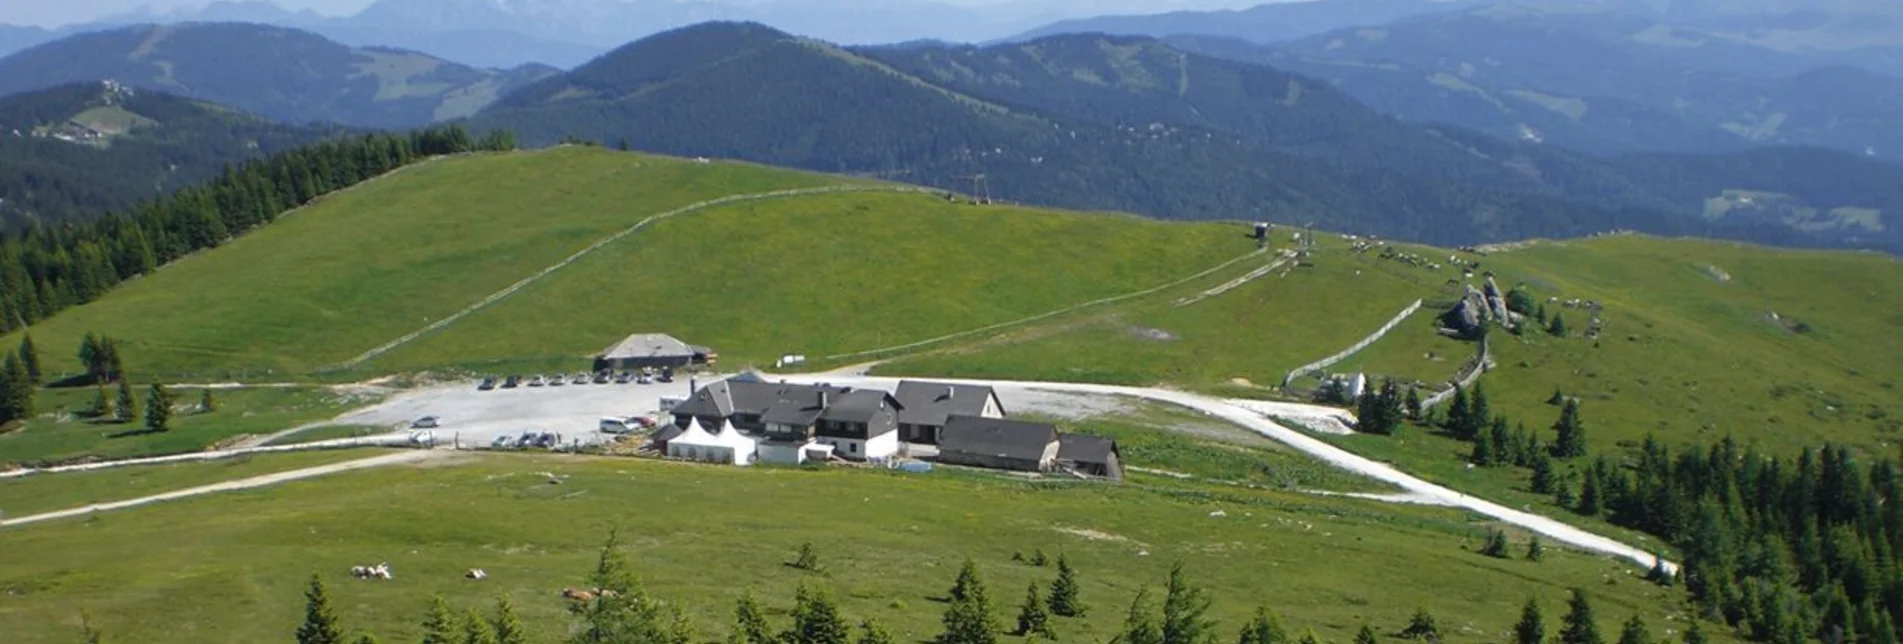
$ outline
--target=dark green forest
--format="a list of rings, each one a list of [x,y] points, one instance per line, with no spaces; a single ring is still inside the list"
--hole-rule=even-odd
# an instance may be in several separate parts
[[[341,189],[431,156],[514,148],[514,138],[499,132],[477,140],[453,124],[404,134],[372,134],[323,142],[225,168],[217,179],[86,222],[32,227],[0,238],[0,334],[40,321],[67,308],[93,301],[118,283],[194,252],[218,246],[330,191]]]
[[[284,151],[315,141],[348,133],[338,126],[293,126],[279,124],[214,105],[154,92],[112,93],[95,83],[67,86],[0,99],[0,230],[19,231],[33,222],[50,225],[93,218],[103,212],[125,210],[144,200],[156,199],[184,187],[200,184],[218,176],[224,166]],[[89,108],[112,105],[156,123],[111,138],[103,145],[91,145],[35,135],[35,129],[57,127]]]

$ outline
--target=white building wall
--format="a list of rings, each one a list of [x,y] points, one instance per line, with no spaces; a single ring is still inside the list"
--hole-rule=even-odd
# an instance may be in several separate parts
[[[763,443],[758,446],[757,461],[762,463],[779,464],[791,464],[795,465],[803,463],[805,459],[804,444]]]
[[[1000,404],[996,395],[992,395],[987,397],[985,406],[981,413],[981,417],[996,418],[1003,418],[1003,413]]]

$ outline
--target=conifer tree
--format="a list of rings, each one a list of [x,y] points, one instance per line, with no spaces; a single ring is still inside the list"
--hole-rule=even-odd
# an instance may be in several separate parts
[[[1617,644],[1653,644],[1646,626],[1640,616],[1635,615],[1624,623]]]
[[[1046,611],[1044,599],[1039,591],[1039,586],[1035,581],[1028,585],[1027,594],[1018,614],[1015,634],[1020,636],[1037,635],[1054,640],[1054,634],[1048,625],[1049,615]]]
[[[1086,610],[1079,597],[1079,586],[1073,569],[1064,554],[1060,553],[1057,559],[1058,576],[1052,583],[1048,599],[1050,612],[1058,616],[1071,617],[1082,616]]]
[[[306,602],[305,621],[297,628],[296,637],[298,644],[344,644],[344,634],[334,610],[331,606],[325,589],[319,576],[313,573],[305,594]]]
[[[92,624],[89,614],[82,609],[80,616],[80,622],[81,638],[82,644],[100,644],[104,641],[103,636],[103,632]]]
[[[1583,589],[1575,588],[1568,603],[1568,612],[1563,618],[1562,627],[1559,636],[1559,644],[1605,644],[1599,634],[1589,598]]]
[[[102,418],[112,415],[112,406],[105,394],[102,386],[95,385],[95,395],[92,402],[87,411],[87,415],[94,418]]]
[[[1568,333],[1568,329],[1563,318],[1563,314],[1556,313],[1551,317],[1550,322],[1547,328],[1547,332],[1554,337],[1566,337]]]
[[[1378,644],[1378,640],[1377,636],[1369,624],[1364,623],[1358,631],[1354,639],[1354,644]]]
[[[103,356],[97,338],[92,332],[88,331],[84,335],[76,354],[89,380],[96,385],[103,382],[102,377],[104,369],[101,359]]]
[[[1554,425],[1557,436],[1554,448],[1555,456],[1564,459],[1585,456],[1588,451],[1584,425],[1580,417],[1580,409],[1577,399],[1568,399],[1563,406],[1559,420]]]
[[[1534,313],[1534,319],[1543,324],[1547,322],[1548,314],[1545,302],[1540,302]]]
[[[1439,642],[1441,637],[1436,620],[1425,608],[1417,608],[1416,612],[1411,618],[1409,624],[1401,633],[1403,638],[1425,640],[1429,642]]]
[[[1700,620],[1694,616],[1690,619],[1690,623],[1683,635],[1683,644],[1709,644],[1708,638],[1703,631]]]
[[[1556,387],[1553,392],[1553,393],[1546,402],[1546,404],[1556,406],[1562,405],[1566,399],[1560,389]]]
[[[1508,558],[1510,543],[1504,531],[1490,527],[1480,552],[1484,555],[1497,558]]]
[[[799,547],[793,567],[804,570],[818,572],[820,567],[819,560],[815,550],[810,542],[803,542]]]
[[[839,613],[835,603],[829,594],[822,590],[810,590],[803,584],[797,588],[795,607],[792,613],[793,622],[790,630],[783,635],[782,640],[790,644],[850,644],[850,629]]]
[[[861,636],[854,644],[895,644],[889,632],[874,620],[868,619],[860,622]]]
[[[527,637],[523,624],[516,615],[512,603],[506,595],[498,598],[496,608],[496,613],[493,624],[497,644],[527,644]]]
[[[612,531],[601,550],[595,571],[590,575],[590,587],[604,590],[591,601],[570,603],[569,612],[582,622],[568,639],[569,644],[618,644],[624,642],[641,642],[649,644],[685,644],[691,635],[685,623],[676,612],[670,617],[659,604],[641,589],[618,546],[618,531]]]
[[[1494,421],[1489,400],[1482,381],[1476,379],[1469,395],[1469,408],[1466,426],[1460,428],[1461,438],[1472,441]]]
[[[1459,437],[1461,429],[1469,422],[1470,414],[1470,403],[1465,388],[1456,383],[1444,424],[1445,429]]]
[[[199,409],[200,413],[208,413],[216,410],[216,404],[212,387],[207,387],[202,390],[201,399],[199,403]]]
[[[422,623],[423,636],[421,640],[422,644],[458,644],[463,640],[459,635],[456,620],[445,599],[439,594],[433,597],[431,608]]]
[[[492,624],[479,613],[472,609],[467,614],[463,620],[464,636],[462,640],[463,644],[498,644],[498,636]]]
[[[1163,644],[1205,644],[1214,640],[1214,623],[1205,616],[1211,602],[1204,590],[1189,584],[1183,571],[1183,564],[1179,561],[1173,565],[1167,582],[1161,629]]]
[[[170,431],[169,422],[172,412],[172,396],[168,390],[159,383],[152,383],[149,390],[145,420],[146,430],[157,432]]]
[[[1532,465],[1531,491],[1537,494],[1551,494],[1556,492],[1560,481],[1556,467],[1548,455],[1542,451],[1535,454]]]
[[[1481,467],[1490,467],[1496,465],[1498,458],[1496,447],[1490,432],[1482,432],[1474,437],[1473,446],[1469,460],[1473,465]]]
[[[1259,605],[1253,618],[1246,624],[1237,640],[1238,644],[1288,644],[1288,635],[1279,618],[1267,605]]]
[[[30,380],[17,354],[9,353],[4,361],[4,366],[0,368],[0,424],[12,420],[30,418],[34,412],[34,385]]]
[[[1589,516],[1598,516],[1601,512],[1601,497],[1600,476],[1596,468],[1587,468],[1584,472],[1578,503],[1574,510],[1579,514]]]
[[[1409,419],[1419,422],[1424,420],[1423,411],[1423,403],[1418,392],[1418,388],[1411,385],[1407,388],[1405,396],[1405,411]]]
[[[1505,466],[1515,463],[1517,447],[1505,416],[1499,416],[1494,418],[1487,431],[1493,451],[1492,466]]]
[[[128,423],[138,416],[138,410],[137,403],[132,393],[128,382],[122,379],[118,383],[118,390],[114,408],[117,422]]]
[[[728,639],[728,644],[777,644],[773,634],[750,591],[738,600],[735,611],[735,626]]]
[[[1319,637],[1314,633],[1312,629],[1305,629],[1297,644],[1323,644]]]
[[[1546,633],[1541,610],[1536,599],[1530,596],[1523,607],[1520,619],[1514,628],[1513,644],[1545,644]]]
[[[998,628],[990,609],[986,592],[973,562],[967,559],[951,592],[952,599],[942,619],[945,630],[938,639],[940,644],[995,644]]]
[[[1538,562],[1543,560],[1544,550],[1542,542],[1538,535],[1533,535],[1530,540],[1526,551],[1525,558],[1530,561]]]
[[[38,355],[37,348],[32,341],[30,333],[23,333],[22,340],[17,351],[29,382],[36,385],[42,382],[42,366]]]
[[[1577,498],[1572,488],[1570,481],[1570,477],[1564,476],[1560,476],[1555,485],[1554,495],[1556,504],[1563,508],[1574,508],[1577,502]]]
[[[1150,613],[1147,589],[1140,589],[1131,602],[1121,633],[1112,640],[1112,644],[1163,644],[1163,635]]]
[[[352,644],[380,644],[380,641],[373,634],[367,633],[361,633],[356,639],[352,641]]]

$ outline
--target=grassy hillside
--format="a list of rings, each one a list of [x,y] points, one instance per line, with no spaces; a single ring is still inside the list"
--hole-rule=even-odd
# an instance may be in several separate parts
[[[387,451],[367,448],[275,453],[239,456],[205,462],[121,467],[90,471],[53,474],[36,474],[0,480],[0,516],[17,517],[145,496],[222,482],[375,456]]]
[[[1347,641],[1364,622],[1383,633],[1398,631],[1418,606],[1434,612],[1449,642],[1496,642],[1505,636],[1526,596],[1538,596],[1556,623],[1567,586],[1587,587],[1595,595],[1602,633],[1637,612],[1666,637],[1677,592],[1639,582],[1623,564],[1551,550],[1544,562],[1490,559],[1469,551],[1482,527],[1445,510],[1271,493],[1033,484],[943,471],[923,476],[866,471],[745,470],[619,460],[493,456],[455,467],[389,468],[8,530],[9,547],[0,553],[0,585],[13,595],[0,609],[0,626],[22,643],[67,641],[82,606],[109,635],[146,642],[265,641],[288,636],[300,617],[302,586],[313,571],[325,575],[341,619],[390,641],[413,640],[431,594],[442,593],[459,609],[488,607],[499,594],[512,597],[536,641],[553,641],[566,631],[559,590],[583,583],[609,526],[619,526],[628,555],[649,590],[683,611],[698,629],[697,641],[724,639],[737,597],[753,591],[779,629],[797,583],[822,585],[834,592],[847,619],[877,618],[905,642],[937,635],[942,595],[965,556],[979,563],[1000,620],[1006,620],[1028,581],[1049,582],[1053,571],[1010,562],[1013,551],[1065,553],[1077,567],[1089,616],[1056,622],[1064,641],[1100,641],[1112,635],[1137,587],[1159,592],[1170,563],[1182,560],[1196,583],[1209,587],[1224,638],[1261,602],[1274,606],[1293,628],[1313,627],[1326,641]],[[815,576],[784,565],[802,542],[813,542],[827,573]],[[390,561],[396,579],[382,584],[349,580],[349,565]],[[490,577],[479,584],[460,577],[467,567],[485,567]],[[138,557],[124,556],[126,543],[142,543]],[[180,525],[193,525],[191,539],[175,539]],[[563,477],[560,485],[547,485],[543,470]]]
[[[730,361],[768,363],[785,352],[819,355],[903,343],[1005,321],[1181,278],[1254,250],[1229,227],[1168,224],[1134,218],[967,206],[920,194],[832,194],[730,204],[659,222],[596,251],[494,305],[365,365],[372,371],[553,360],[568,368],[631,332],[665,332],[718,349]],[[294,379],[342,362],[446,318],[647,217],[715,198],[792,188],[863,183],[846,179],[725,163],[708,164],[575,147],[522,154],[458,158],[422,165],[336,195],[219,249],[183,261],[34,327],[34,336],[49,357],[49,371],[78,368],[65,357],[88,330],[117,338],[136,379]]]
[[[0,435],[0,464],[68,461],[84,457],[119,458],[200,451],[242,435],[268,433],[328,418],[367,401],[363,398],[321,388],[268,388],[216,391],[213,412],[199,412],[201,389],[173,389],[175,401],[171,431],[160,433],[145,432],[142,417],[124,424],[87,415],[94,401],[95,392],[90,388],[42,390],[36,400],[40,415]],[[133,392],[142,413],[147,404],[147,390],[140,386]],[[110,402],[116,393],[110,388],[105,393]]]

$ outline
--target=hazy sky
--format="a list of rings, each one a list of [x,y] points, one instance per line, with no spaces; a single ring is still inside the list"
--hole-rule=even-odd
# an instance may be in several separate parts
[[[211,0],[0,0],[0,24],[31,25],[49,27],[78,22],[83,22],[148,6],[163,12],[175,9],[203,6]],[[1149,6],[1155,11],[1186,8],[1240,7],[1281,0],[1152,0],[1140,3],[1123,0],[1045,0],[1039,4],[1068,7],[1074,10],[1073,15],[1092,15],[1101,11],[1123,13],[1133,6]],[[325,15],[349,15],[361,9],[374,0],[273,0],[276,5],[294,10],[311,9]],[[937,0],[948,4],[987,5],[1009,0]],[[871,4],[885,0],[863,0]],[[792,3],[798,0],[780,0]]]

